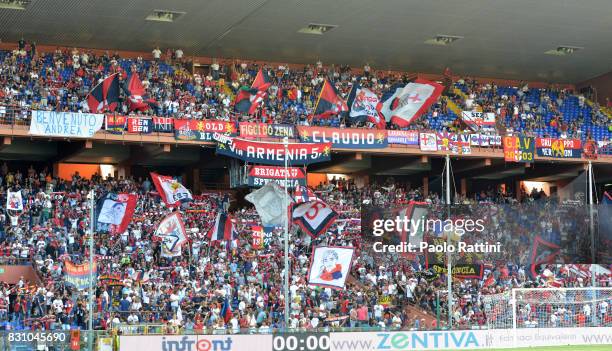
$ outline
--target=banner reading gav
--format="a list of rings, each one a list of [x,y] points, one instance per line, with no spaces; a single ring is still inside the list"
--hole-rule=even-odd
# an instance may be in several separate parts
[[[534,138],[530,137],[522,136],[505,136],[503,139],[503,146],[505,161],[508,162],[522,162],[524,163],[533,162],[534,158],[534,154],[535,146]]]
[[[295,167],[288,167],[286,170],[284,167],[270,166],[249,166],[248,181],[248,185],[251,187],[260,187],[271,181],[277,182],[282,187],[295,188],[298,186],[306,186],[306,173],[303,168]],[[285,184],[285,177],[287,180],[287,184]]]
[[[305,165],[313,163],[330,161],[331,143],[288,143],[286,152],[284,143],[261,142],[246,140],[216,133],[214,133],[214,137],[217,142],[217,154],[228,156],[252,163],[272,165],[285,165],[285,158],[287,158],[287,164],[291,166],[300,165]]]
[[[213,133],[232,134],[236,132],[235,124],[231,122],[219,120],[180,120],[174,119],[174,131],[176,140],[213,141]]]
[[[388,141],[387,130],[381,130],[377,129],[373,130],[364,129],[336,128],[299,126],[297,127],[300,140],[304,142],[323,143],[331,143],[334,148],[359,149],[371,149],[384,148],[388,146]]]

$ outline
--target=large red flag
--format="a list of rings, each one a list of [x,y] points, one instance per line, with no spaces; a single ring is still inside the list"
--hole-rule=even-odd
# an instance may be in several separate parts
[[[321,90],[317,103],[315,108],[314,117],[323,118],[327,118],[333,115],[337,115],[344,111],[348,111],[348,107],[346,101],[340,98],[336,89],[330,82],[326,79]]]

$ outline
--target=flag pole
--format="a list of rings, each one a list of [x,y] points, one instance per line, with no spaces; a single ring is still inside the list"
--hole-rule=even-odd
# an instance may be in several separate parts
[[[284,297],[285,301],[284,310],[284,317],[285,331],[287,331],[289,327],[289,275],[290,266],[289,259],[289,227],[288,198],[288,161],[287,157],[288,151],[288,137],[284,137],[283,141],[284,149],[284,161],[285,175],[284,173],[285,181],[284,187],[286,193],[284,197],[284,206],[287,212],[285,220],[284,247]]]
[[[324,82],[317,98],[317,102],[316,102],[312,116],[313,117],[314,117],[316,112],[322,95],[326,84],[327,84],[327,77]]]
[[[89,276],[88,299],[89,314],[88,323],[88,335],[87,339],[88,343],[88,350],[93,351],[93,314],[94,310],[93,297],[93,275],[94,253],[93,254],[94,246],[93,242],[94,234],[94,228],[95,206],[95,194],[93,189],[89,192],[90,202],[90,225],[89,248]]]
[[[591,246],[591,263],[589,267],[590,272],[591,276],[591,286],[596,288],[596,279],[595,272],[593,268],[596,262],[595,237],[593,205],[594,205],[593,192],[593,180],[594,182],[592,163],[589,159],[587,168],[588,178],[588,191],[589,217],[589,227]],[[597,290],[593,289],[592,294],[593,305],[591,314],[592,318],[592,326],[598,326],[597,318],[597,314],[596,291]]]
[[[452,329],[452,268],[451,255],[450,251],[447,251],[447,293],[448,315],[448,330]],[[450,186],[450,158],[448,154],[445,157],[446,179],[445,190],[446,196],[447,216],[450,220],[451,205]],[[447,231],[447,247],[451,247],[451,233]]]

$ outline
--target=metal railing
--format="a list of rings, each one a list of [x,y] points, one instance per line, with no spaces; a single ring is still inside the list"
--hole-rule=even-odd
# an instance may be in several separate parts
[[[9,126],[13,128],[17,126],[22,127],[26,127],[30,125],[32,111],[31,107],[27,106],[0,104],[0,126]],[[173,132],[165,132],[151,131],[150,133],[134,132],[127,132],[127,124],[123,131],[106,131],[103,124],[101,131],[106,135],[122,135],[159,136],[173,136]],[[597,154],[605,157],[612,156],[612,139],[605,142],[601,142]],[[470,149],[481,152],[497,152],[503,149],[503,145],[490,145],[485,146],[479,145],[472,145]],[[419,145],[388,144],[388,148],[395,149],[418,149]],[[264,141],[277,142],[279,138],[269,137],[265,138],[261,137],[249,137],[250,140],[259,141]],[[134,118],[150,118],[154,116],[138,115],[131,115],[125,117]],[[434,132],[436,131],[423,130],[419,132]],[[299,142],[298,138],[291,140],[294,142]],[[458,133],[462,135],[467,133]]]

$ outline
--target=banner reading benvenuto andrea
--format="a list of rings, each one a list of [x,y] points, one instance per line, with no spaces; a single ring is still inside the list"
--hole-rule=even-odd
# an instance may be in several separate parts
[[[39,111],[36,110],[32,112],[32,121],[31,119],[29,134],[34,135],[85,138],[90,138],[101,128],[104,121],[104,115],[87,113],[71,112]]]

